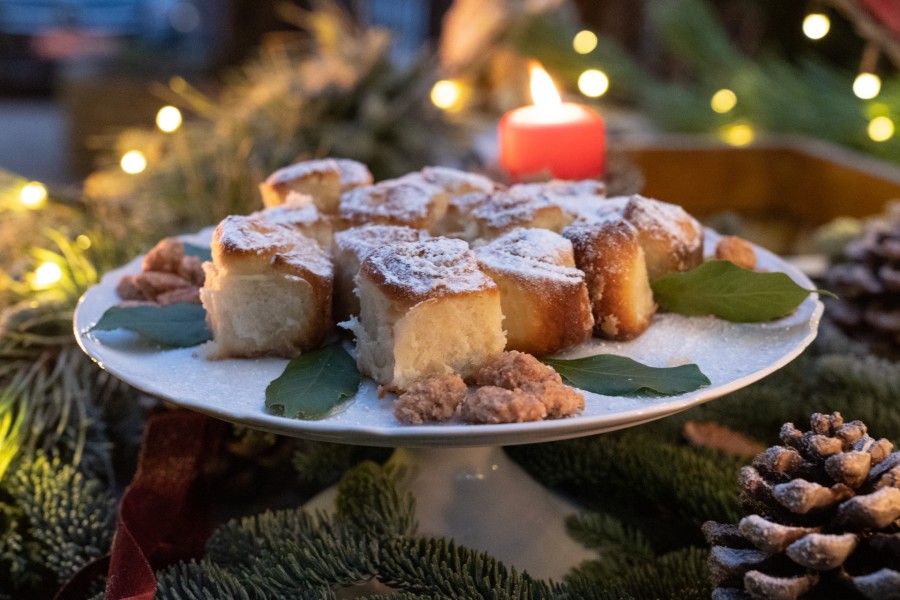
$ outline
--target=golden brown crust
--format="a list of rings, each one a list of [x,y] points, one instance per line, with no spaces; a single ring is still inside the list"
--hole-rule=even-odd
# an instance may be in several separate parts
[[[594,323],[590,301],[583,272],[575,268],[574,256],[571,243],[564,238],[550,231],[537,229],[517,229],[475,250],[480,266],[499,286],[504,316],[504,327],[507,332],[507,350],[518,350],[537,355],[547,355],[582,343],[591,337]]]
[[[577,266],[585,272],[587,287],[591,299],[595,324],[594,331],[596,335],[615,340],[628,340],[637,337],[649,327],[656,310],[652,297],[643,251],[638,239],[638,232],[628,222],[614,222],[605,224],[572,226],[563,231],[563,235],[572,241]]]
[[[341,193],[360,186],[372,184],[372,176],[367,167],[361,163],[348,159],[335,159],[327,158],[301,162],[276,170],[259,187],[265,207],[273,207],[284,203],[291,191],[298,192],[312,196],[317,207],[322,211],[330,214],[336,211]]]
[[[703,229],[698,222],[679,206],[637,195],[630,197],[623,211],[624,218],[636,228],[639,234],[639,242],[644,251],[647,267],[648,277],[652,280],[671,272],[690,270],[703,262]]]
[[[356,286],[355,280],[364,259],[375,249],[395,243],[419,241],[428,237],[428,232],[401,226],[373,224],[350,228],[335,234],[333,247],[334,261],[334,316],[339,321],[344,321],[352,315],[358,315],[360,311],[359,299],[354,290]]]
[[[498,294],[497,287],[491,279],[479,269],[475,255],[464,241],[438,237],[415,242],[400,243],[378,248],[368,255],[360,268],[359,277],[364,277],[373,283],[389,298],[409,306],[445,296],[484,292],[490,290]]]
[[[479,237],[483,239],[492,239],[518,227],[529,227],[547,229],[558,233],[572,222],[573,217],[567,213],[546,194],[514,194],[507,191],[494,192],[485,202],[472,207],[471,217],[477,224]]]
[[[431,229],[445,214],[447,208],[448,194],[441,189],[422,181],[406,181],[399,179],[381,182],[375,185],[356,188],[342,195],[338,209],[338,214],[344,227],[374,223],[406,226],[415,229]]]
[[[757,260],[755,251],[751,244],[745,240],[737,236],[722,236],[717,244],[715,251],[715,258],[730,261],[742,268],[750,270],[755,270]]]

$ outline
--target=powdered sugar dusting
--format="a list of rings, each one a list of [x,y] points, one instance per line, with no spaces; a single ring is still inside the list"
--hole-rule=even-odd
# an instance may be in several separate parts
[[[277,255],[282,262],[301,271],[307,271],[325,279],[331,279],[333,275],[333,266],[329,255],[313,240],[299,234],[293,246]]]
[[[330,258],[315,240],[307,237],[289,225],[268,222],[251,216],[228,216],[220,223],[214,232],[212,245],[214,260],[219,261],[231,254],[253,255],[263,257],[270,256],[272,263],[278,262],[311,272],[321,277],[331,276],[332,266]]]
[[[377,224],[370,224],[356,227],[336,233],[334,237],[334,242],[338,251],[350,250],[361,259],[377,248],[390,244],[405,242],[413,242],[428,238],[429,234],[425,231],[402,226]]]
[[[341,192],[358,187],[372,184],[373,177],[367,166],[360,162],[349,159],[333,159],[337,165],[339,172],[341,184]]]
[[[475,206],[472,211],[472,215],[484,223],[490,229],[502,229],[519,225],[526,225],[534,220],[536,214],[540,211],[558,206],[546,194],[528,195],[513,194],[508,192],[495,192],[486,201]]]
[[[320,214],[311,196],[292,191],[288,193],[286,202],[281,205],[265,209],[251,214],[250,217],[262,219],[268,222],[293,226],[313,224],[320,219]]]
[[[447,167],[424,167],[419,174],[411,174],[407,177],[420,176],[426,182],[439,187],[453,196],[474,192],[491,192],[498,186],[495,182],[484,176]]]
[[[435,205],[434,196],[440,193],[440,189],[426,183],[413,183],[401,180],[390,180],[375,185],[356,188],[341,195],[339,214],[354,223],[375,222],[385,222],[412,226],[425,225]]]
[[[414,242],[406,242],[381,247],[373,251],[363,262],[361,271],[399,295],[415,301],[437,297],[481,290],[495,287],[493,281],[479,269],[475,255],[464,241],[440,237]]]
[[[624,217],[641,231],[656,233],[669,239],[684,247],[697,248],[702,242],[702,229],[699,223],[680,206],[648,198],[638,195],[634,195],[629,198],[624,211]]]
[[[328,158],[305,161],[284,167],[275,171],[266,179],[266,183],[274,185],[281,184],[315,174],[335,174],[340,176],[340,167],[338,163],[335,159]]]
[[[475,250],[479,262],[491,270],[515,274],[529,281],[544,282],[549,279],[569,282],[583,280],[585,274],[574,266],[574,256],[572,243],[564,237],[548,230],[523,228],[514,230]]]
[[[268,222],[264,220],[250,216],[237,216],[233,215],[227,217],[218,224],[213,236],[213,250],[218,246],[225,253],[231,253],[263,255],[289,248],[296,236],[301,235],[292,228],[286,225]]]

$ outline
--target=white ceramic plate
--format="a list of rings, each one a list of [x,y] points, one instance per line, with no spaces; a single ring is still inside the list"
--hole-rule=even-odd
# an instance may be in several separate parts
[[[358,394],[335,413],[321,420],[298,420],[267,414],[264,403],[265,387],[284,370],[286,359],[254,359],[204,360],[200,348],[166,349],[146,342],[126,331],[88,332],[107,309],[120,301],[114,289],[121,275],[140,272],[140,257],[108,274],[82,297],[74,316],[74,332],[83,350],[111,374],[146,392],[218,418],[282,434],[332,442],[386,446],[486,446],[534,443],[607,432],[665,417],[749,385],[792,361],[815,338],[823,306],[814,293],[792,315],[778,321],[760,324],[736,324],[709,317],[686,317],[670,314],[658,314],[649,330],[635,341],[617,343],[595,339],[559,356],[569,358],[605,353],[622,355],[659,368],[695,362],[711,381],[711,385],[693,392],[669,397],[611,397],[585,392],[586,409],[577,416],[560,420],[498,425],[469,425],[458,422],[413,426],[399,424],[393,416],[391,397],[377,398],[375,383],[365,377]],[[759,267],[772,271],[784,271],[807,289],[815,288],[807,277],[771,253],[757,247]],[[183,238],[198,245],[209,243],[211,229]],[[707,245],[713,246],[718,236],[707,230]]]

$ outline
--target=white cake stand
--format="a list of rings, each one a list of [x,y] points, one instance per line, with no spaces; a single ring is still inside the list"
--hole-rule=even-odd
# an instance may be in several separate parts
[[[165,349],[149,344],[127,331],[88,332],[107,309],[120,301],[114,290],[122,275],[140,272],[140,257],[107,275],[83,296],[74,315],[74,331],[79,344],[102,368],[137,388],[183,407],[229,421],[285,435],[323,441],[399,448],[389,462],[401,472],[400,485],[415,495],[421,534],[453,538],[462,545],[489,552],[506,563],[540,578],[558,578],[590,555],[565,533],[564,518],[577,510],[570,503],[550,493],[504,455],[499,446],[542,442],[592,435],[641,424],[673,414],[747,386],[792,361],[815,337],[823,307],[814,293],[790,316],[778,321],[759,324],[735,324],[708,317],[688,318],[677,315],[658,315],[650,329],[638,339],[623,344],[593,340],[565,354],[563,359],[607,352],[630,357],[654,367],[697,363],[712,385],[693,392],[664,398],[612,397],[585,392],[586,408],[579,416],[560,420],[498,425],[469,425],[458,422],[438,425],[405,426],[394,420],[390,399],[379,399],[373,381],[364,379],[357,396],[332,415],[313,422],[267,414],[264,403],[264,388],[282,372],[288,361],[280,359],[204,360],[199,348]],[[757,247],[760,268],[785,272],[807,289],[815,288],[808,278],[776,256]],[[208,243],[210,233],[208,229],[185,240],[197,244]],[[313,500],[314,505],[324,507],[334,498],[332,490]],[[707,231],[707,243],[715,243],[716,233]]]

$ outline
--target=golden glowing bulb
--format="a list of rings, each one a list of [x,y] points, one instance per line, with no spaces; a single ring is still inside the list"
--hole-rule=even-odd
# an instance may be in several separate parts
[[[44,262],[36,269],[34,276],[34,284],[36,288],[46,288],[58,282],[62,277],[62,270],[56,263],[50,262]]]
[[[437,107],[444,110],[452,110],[458,107],[458,104],[462,96],[462,89],[458,82],[450,80],[440,80],[433,85],[431,92],[430,97],[433,104]]]
[[[163,106],[158,112],[156,116],[156,124],[159,129],[164,132],[169,133],[176,131],[182,123],[182,115],[179,109],[173,106]]]
[[[873,141],[880,142],[886,141],[895,135],[895,126],[893,122],[889,117],[884,116],[880,116],[870,120],[867,130],[869,136]]]
[[[40,208],[46,201],[48,194],[46,187],[38,182],[31,182],[22,187],[19,193],[19,202],[24,206],[28,208]]]
[[[804,33],[809,39],[818,40],[826,36],[830,30],[831,23],[829,18],[826,14],[820,13],[809,13],[804,19],[802,27]]]
[[[536,62],[532,62],[530,66],[530,88],[533,101],[536,106],[543,107],[551,107],[561,105],[561,97],[548,73]]]
[[[753,142],[755,138],[755,131],[751,126],[745,123],[736,123],[724,126],[719,130],[720,138],[726,143],[732,146],[745,146]]]
[[[582,30],[575,35],[573,39],[573,47],[576,52],[580,54],[587,54],[593,51],[597,47],[598,41],[597,35],[588,30]]]
[[[132,150],[125,153],[120,160],[120,165],[123,171],[129,174],[137,174],[143,172],[146,168],[147,162],[142,152],[136,150]]]
[[[594,69],[590,69],[583,72],[578,79],[578,87],[582,94],[589,97],[595,98],[604,94],[609,89],[609,80],[605,73],[599,70]]]
[[[872,73],[863,72],[857,76],[853,84],[853,91],[856,96],[862,99],[871,99],[875,97],[879,94],[881,86],[881,81],[879,77]]]
[[[722,114],[729,112],[736,106],[737,100],[736,94],[730,89],[723,88],[719,90],[712,96],[710,104],[713,111],[717,113]]]

